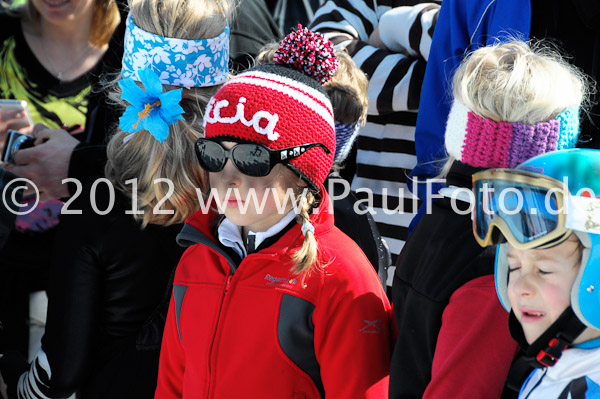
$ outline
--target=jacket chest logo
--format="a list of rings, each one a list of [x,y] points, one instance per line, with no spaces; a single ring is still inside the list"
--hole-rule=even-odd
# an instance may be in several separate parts
[[[269,274],[266,274],[264,278],[265,281],[267,286],[276,286],[280,287],[293,288],[293,287],[297,282],[296,278],[281,277],[273,276]]]
[[[372,320],[374,321],[367,320],[363,320],[365,324],[360,330],[360,332],[367,334],[378,334],[382,332],[383,328],[383,321],[381,320]]]

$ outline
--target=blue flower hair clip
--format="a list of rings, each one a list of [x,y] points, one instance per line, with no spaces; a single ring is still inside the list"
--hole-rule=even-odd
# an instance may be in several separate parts
[[[144,89],[139,87],[133,79],[127,78],[118,82],[122,92],[121,97],[130,104],[120,118],[119,128],[125,132],[134,133],[142,129],[148,130],[161,144],[169,135],[169,126],[179,120],[183,120],[183,109],[179,104],[182,97],[182,89],[171,90],[163,93],[163,86],[158,76],[148,67],[137,72]]]

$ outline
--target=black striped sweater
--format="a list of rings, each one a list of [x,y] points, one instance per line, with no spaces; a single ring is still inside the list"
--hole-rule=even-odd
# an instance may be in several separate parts
[[[369,101],[367,123],[360,131],[357,141],[356,173],[352,183],[352,190],[370,209],[382,236],[388,244],[393,256],[392,265],[401,250],[408,235],[408,227],[418,208],[418,203],[409,190],[407,177],[416,163],[414,134],[421,88],[433,32],[440,4],[406,0],[329,0],[317,10],[310,28],[325,34],[338,48],[345,47],[355,62],[369,77],[368,97]],[[368,44],[369,37],[377,27],[383,42],[389,50],[379,49]],[[388,275],[393,277],[393,270],[389,270]],[[391,286],[391,277],[387,282]]]

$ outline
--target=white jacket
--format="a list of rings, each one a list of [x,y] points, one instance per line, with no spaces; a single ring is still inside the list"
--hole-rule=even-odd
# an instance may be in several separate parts
[[[519,399],[593,399],[600,398],[600,338],[587,343],[589,344],[596,343],[594,348],[586,349],[574,347],[566,350],[554,367],[535,370],[526,381],[519,395]]]

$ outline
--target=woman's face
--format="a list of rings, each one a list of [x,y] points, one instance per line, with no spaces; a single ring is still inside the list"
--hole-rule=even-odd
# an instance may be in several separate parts
[[[93,12],[93,8],[95,0],[30,0],[41,15],[41,19],[52,24],[76,23],[80,22],[89,17]]]
[[[281,164],[276,165],[271,171],[269,175],[264,177],[254,177],[248,176],[238,171],[231,161],[228,159],[222,171],[214,173],[209,173],[210,185],[214,199],[221,203],[225,215],[232,223],[254,232],[263,232],[281,220],[292,208],[296,192],[295,188],[300,181],[291,171]],[[221,142],[222,147],[230,149],[237,143],[231,142]]]

